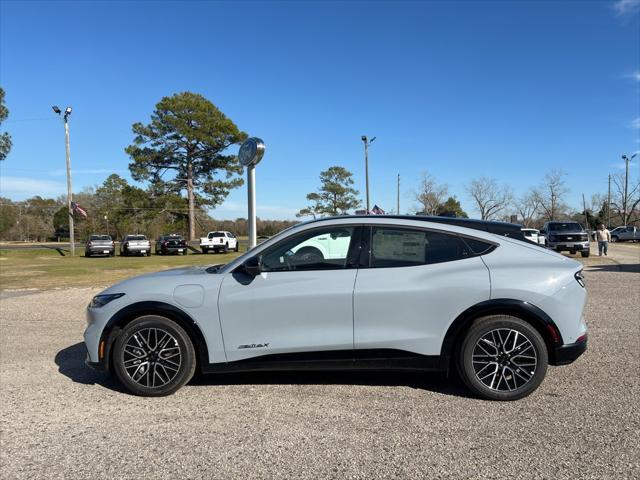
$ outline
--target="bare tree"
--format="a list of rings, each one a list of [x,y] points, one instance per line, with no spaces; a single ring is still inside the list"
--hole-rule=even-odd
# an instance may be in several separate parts
[[[640,204],[640,181],[627,186],[625,195],[625,173],[619,173],[611,176],[614,188],[614,192],[612,196],[611,208],[614,213],[620,217],[622,225],[628,225],[633,215]]]
[[[419,203],[418,212],[427,215],[436,215],[441,204],[446,200],[448,193],[448,186],[445,184],[439,184],[435,178],[427,172],[422,172],[421,179],[418,188],[414,192],[414,200]]]
[[[567,211],[567,206],[563,203],[565,195],[568,193],[568,189],[565,185],[565,179],[566,173],[561,170],[553,169],[546,174],[540,187],[534,191],[539,203],[541,209],[546,220],[551,221],[556,220]]]
[[[466,187],[467,192],[474,201],[482,220],[488,220],[496,217],[512,203],[513,199],[513,194],[510,188],[506,185],[500,186],[494,178],[481,177],[470,182]]]
[[[519,198],[515,205],[517,214],[523,218],[523,227],[530,228],[534,227],[534,219],[540,208],[540,202],[538,196],[533,192],[529,192]]]

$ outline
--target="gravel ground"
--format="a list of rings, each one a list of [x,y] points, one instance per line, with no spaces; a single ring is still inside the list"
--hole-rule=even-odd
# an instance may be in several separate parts
[[[145,399],[123,394],[111,379],[84,368],[81,335],[84,328],[83,309],[96,290],[81,289],[41,292],[5,292],[0,303],[0,478],[367,478],[640,478],[639,337],[640,274],[636,268],[623,269],[608,259],[586,269],[590,298],[586,314],[590,329],[589,351],[571,366],[550,368],[542,386],[531,397],[512,403],[487,402],[467,397],[464,389],[439,375],[358,374],[277,374],[233,375],[201,378],[169,398]]]

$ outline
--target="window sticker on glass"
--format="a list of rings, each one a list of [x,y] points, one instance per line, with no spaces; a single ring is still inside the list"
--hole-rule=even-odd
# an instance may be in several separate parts
[[[409,231],[385,229],[375,230],[373,237],[373,249],[376,259],[381,260],[398,260],[406,262],[425,263],[425,253],[426,241],[424,232]]]

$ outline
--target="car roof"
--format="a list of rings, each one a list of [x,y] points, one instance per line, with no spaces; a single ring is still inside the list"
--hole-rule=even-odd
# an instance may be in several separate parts
[[[330,221],[334,221],[340,219],[365,220],[368,224],[382,219],[401,220],[416,222],[421,222],[438,223],[477,230],[518,239],[523,239],[522,229],[522,225],[503,222],[451,217],[431,216],[409,215],[344,215],[311,220],[304,223],[306,225]]]

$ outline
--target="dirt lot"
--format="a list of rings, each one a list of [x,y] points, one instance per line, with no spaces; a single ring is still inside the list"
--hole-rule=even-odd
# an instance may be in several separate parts
[[[235,375],[201,378],[169,398],[145,399],[125,395],[112,380],[83,367],[84,308],[96,289],[82,288],[41,292],[5,292],[0,305],[0,392],[1,478],[426,478],[640,478],[640,387],[639,362],[640,250],[632,246],[612,245],[609,258],[589,258],[586,273],[590,297],[586,315],[590,330],[589,352],[571,366],[550,368],[546,379],[536,394],[514,403],[485,402],[468,397],[464,389],[440,376],[360,374],[285,374]]]

